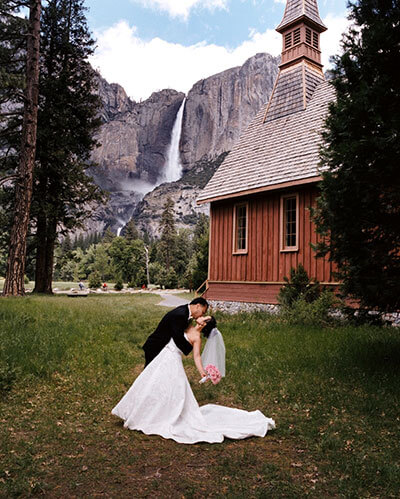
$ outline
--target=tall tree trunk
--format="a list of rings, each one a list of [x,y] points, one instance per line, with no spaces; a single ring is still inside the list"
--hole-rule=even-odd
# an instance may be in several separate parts
[[[37,230],[37,243],[36,260],[35,283],[34,293],[38,293],[53,294],[52,287],[54,260],[54,251],[57,234],[57,220],[53,216],[47,219],[42,215],[38,217]]]
[[[54,260],[54,254],[55,244],[57,236],[57,222],[55,218],[50,218],[47,229],[46,254],[45,282],[45,293],[49,294],[53,294],[52,287],[53,274]]]
[[[47,233],[47,219],[44,213],[40,213],[37,218],[36,235],[36,257],[35,280],[35,286],[33,292],[36,293],[46,293],[45,289],[46,275],[45,271],[46,267],[46,255]]]
[[[5,283],[3,292],[3,296],[21,296],[25,295],[24,281],[26,254],[26,245],[33,185],[33,172],[36,150],[37,118],[38,107],[39,75],[40,29],[41,0],[31,0],[30,7],[29,30],[27,44],[27,60],[25,96],[20,158],[18,169],[18,179],[16,187],[15,210],[11,236]]]

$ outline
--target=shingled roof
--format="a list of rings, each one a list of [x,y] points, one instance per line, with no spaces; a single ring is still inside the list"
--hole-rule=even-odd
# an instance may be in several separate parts
[[[270,98],[270,103],[267,108],[265,119],[266,122],[303,110],[311,98],[316,87],[324,80],[324,76],[322,72],[314,69],[311,64],[303,63],[281,70],[272,94]]]
[[[321,132],[328,109],[328,105],[335,97],[333,86],[328,82],[322,80],[316,87],[312,95],[307,95],[308,103],[306,107],[301,106],[301,99],[293,99],[300,110],[296,111],[291,110],[290,114],[279,112],[279,118],[276,114],[274,119],[269,119],[269,112],[277,113],[272,109],[268,109],[267,117],[265,107],[259,112],[242,137],[239,143],[235,146],[204,189],[197,200],[199,204],[220,199],[230,198],[276,188],[293,183],[312,181],[320,176],[319,165],[319,150],[321,142]],[[299,74],[295,72],[292,76],[298,78]],[[271,96],[271,106],[273,101]]]
[[[304,16],[305,16],[325,30],[326,28],[320,17],[318,7],[317,0],[288,0],[285,10],[283,19],[276,29],[277,31],[281,31],[285,29],[285,28]]]

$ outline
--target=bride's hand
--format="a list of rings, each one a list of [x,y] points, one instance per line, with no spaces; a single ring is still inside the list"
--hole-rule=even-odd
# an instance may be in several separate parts
[[[197,317],[196,321],[198,325],[203,326],[211,319],[211,316],[202,316],[198,318]]]

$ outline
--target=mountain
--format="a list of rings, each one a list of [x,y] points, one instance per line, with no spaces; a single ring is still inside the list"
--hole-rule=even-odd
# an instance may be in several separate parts
[[[177,112],[183,101],[185,94],[172,90],[164,90],[152,94],[148,100],[138,103],[129,99],[121,86],[108,83],[99,76],[98,81],[99,94],[103,103],[101,114],[104,123],[96,137],[99,146],[93,151],[91,159],[97,166],[89,170],[96,183],[109,192],[109,200],[106,206],[100,207],[88,225],[90,230],[101,232],[108,226],[115,231],[129,220],[137,204],[146,192],[151,191],[162,176],[167,157],[166,152],[170,141],[171,133]]]
[[[181,152],[184,168],[188,168],[200,159],[214,157],[224,152],[229,151],[247,127],[262,105],[266,104],[271,93],[278,71],[279,58],[261,52],[247,60],[242,66],[233,68],[200,81],[195,84],[188,94],[184,113],[181,142]]]
[[[183,93],[169,89],[153,93],[149,99],[139,103],[129,99],[122,87],[116,84],[109,84],[99,75],[99,94],[103,103],[101,115],[104,122],[97,137],[100,146],[92,152],[92,160],[99,165],[90,171],[98,185],[110,192],[110,199],[106,206],[99,208],[89,226],[89,230],[101,231],[108,227],[115,231],[122,226],[133,216],[139,227],[153,236],[158,235],[158,219],[167,196],[171,196],[176,202],[175,210],[178,227],[188,227],[196,222],[197,213],[204,212],[208,208],[196,206],[196,197],[221,161],[222,154],[229,151],[260,108],[268,101],[278,70],[279,59],[266,54],[258,54],[246,61],[244,65],[231,69],[197,82],[186,96],[179,147],[183,171],[182,179],[171,183],[165,178],[168,149],[176,117],[185,97]]]

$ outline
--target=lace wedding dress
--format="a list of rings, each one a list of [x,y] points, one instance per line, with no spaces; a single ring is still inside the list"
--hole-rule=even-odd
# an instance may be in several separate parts
[[[258,410],[252,412],[211,404],[199,407],[189,384],[182,362],[182,354],[172,339],[160,353],[141,373],[121,400],[112,410],[112,414],[124,420],[124,427],[134,430],[139,430],[148,435],[155,434],[160,435],[165,438],[172,439],[179,443],[192,444],[199,442],[218,443],[223,441],[225,436],[232,439],[241,439],[252,436],[264,437],[268,431],[275,428],[274,420],[266,417]]]

